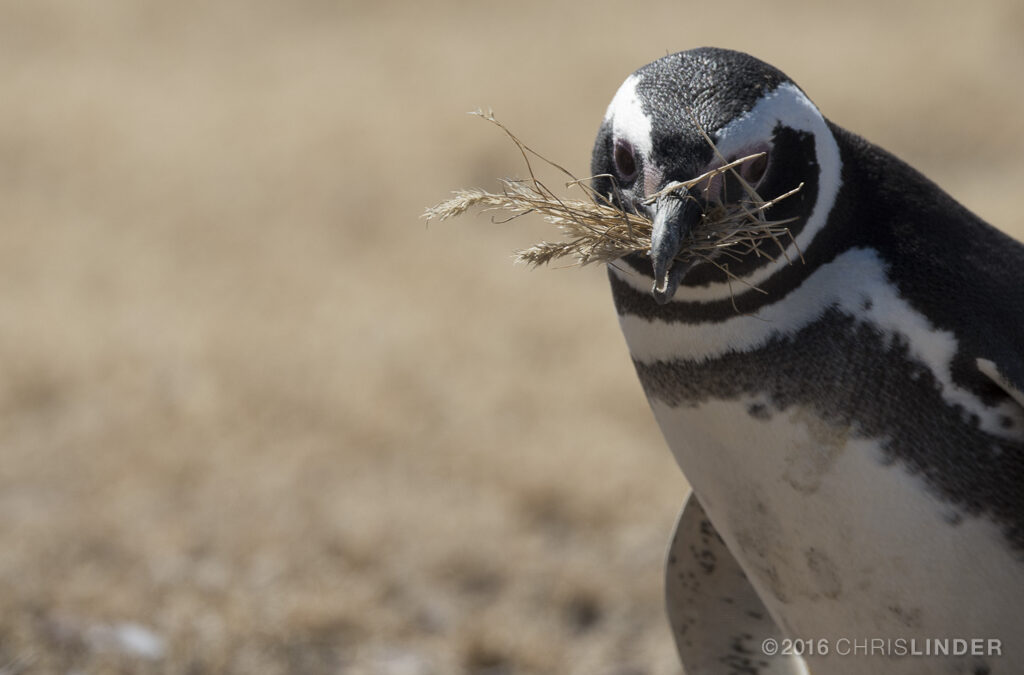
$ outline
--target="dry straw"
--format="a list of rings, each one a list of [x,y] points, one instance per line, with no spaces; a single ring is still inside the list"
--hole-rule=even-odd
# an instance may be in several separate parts
[[[522,180],[502,179],[503,190],[500,194],[477,190],[456,190],[451,198],[425,211],[425,219],[445,220],[462,214],[473,207],[510,212],[508,221],[530,213],[538,213],[561,230],[567,237],[562,241],[543,241],[517,253],[517,261],[536,266],[571,255],[579,266],[596,262],[612,262],[629,253],[647,253],[651,246],[652,220],[643,215],[626,211],[617,205],[611,195],[600,195],[589,183],[597,176],[582,180],[527,146],[489,112],[476,111],[478,115],[502,129],[518,148],[531,178]],[[684,263],[705,262],[718,266],[731,279],[740,280],[729,272],[727,258],[737,259],[750,254],[775,260],[778,252],[789,260],[783,237],[796,244],[786,224],[791,220],[767,220],[765,210],[799,191],[802,185],[768,200],[763,199],[735,168],[764,154],[754,154],[727,163],[705,132],[700,130],[723,165],[690,180],[675,184],[643,201],[647,206],[666,193],[684,188],[707,191],[713,179],[729,171],[737,180],[746,194],[740,200],[726,204],[710,200],[698,224],[685,239],[676,260]],[[570,178],[565,187],[579,187],[591,200],[566,199],[558,196],[536,177],[530,159],[532,155]]]

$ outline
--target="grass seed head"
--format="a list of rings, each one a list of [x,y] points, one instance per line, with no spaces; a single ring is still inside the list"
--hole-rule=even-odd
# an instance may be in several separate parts
[[[495,193],[479,190],[459,190],[449,199],[426,210],[423,216],[429,220],[446,220],[476,208],[486,211],[501,211],[509,214],[505,222],[533,212],[562,231],[562,241],[543,241],[517,252],[516,260],[534,267],[564,258],[572,258],[577,265],[612,261],[631,253],[648,253],[651,247],[652,220],[643,214],[628,212],[616,205],[611,196],[598,194],[590,184],[596,176],[582,180],[527,146],[489,112],[478,114],[504,131],[521,152],[530,178],[521,180],[501,179],[502,192]],[[785,193],[766,200],[736,170],[737,166],[763,156],[757,153],[727,163],[715,148],[715,152],[722,165],[706,173],[650,196],[643,204],[648,205],[669,190],[707,190],[713,179],[728,172],[740,183],[744,193],[742,199],[725,204],[710,199],[698,224],[684,239],[676,260],[683,263],[701,261],[714,264],[730,276],[727,260],[752,255],[774,259],[780,255],[788,257],[783,240],[794,241],[785,221],[768,220],[765,212],[772,206],[800,191],[802,184]],[[535,176],[530,157],[536,158],[560,172],[569,179],[564,186],[582,191],[587,199],[559,197]],[[714,143],[702,130],[705,140],[714,148]]]

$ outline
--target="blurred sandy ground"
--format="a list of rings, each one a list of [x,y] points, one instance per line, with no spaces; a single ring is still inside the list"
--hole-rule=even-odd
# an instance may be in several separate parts
[[[620,337],[601,269],[525,271],[510,264],[510,252],[544,232],[539,224],[493,226],[484,218],[424,227],[418,215],[457,186],[495,187],[495,177],[522,173],[518,157],[498,131],[463,113],[487,105],[530,143],[584,176],[593,137],[608,100],[627,73],[666,52],[707,44],[745,49],[788,71],[834,121],[868,136],[916,164],[981,215],[1020,237],[1024,225],[1018,190],[1024,180],[1024,11],[1015,0],[971,4],[867,2],[831,9],[787,3],[539,3],[71,2],[0,3],[0,673],[528,673],[665,674],[678,672],[661,608],[661,557],[686,486],[653,426]]]

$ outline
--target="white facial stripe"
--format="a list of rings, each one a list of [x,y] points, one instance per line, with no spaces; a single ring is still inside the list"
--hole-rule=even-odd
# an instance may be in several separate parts
[[[723,155],[728,156],[738,150],[755,144],[760,141],[770,141],[775,127],[780,121],[790,128],[815,134],[831,135],[820,113],[811,101],[793,83],[784,83],[772,91],[765,95],[751,110],[737,118],[720,130],[716,138],[716,145]]]
[[[888,281],[884,264],[876,251],[869,249],[851,249],[817,270],[797,288],[780,301],[762,308],[755,317],[740,315],[722,322],[690,324],[646,320],[633,315],[620,315],[620,324],[633,358],[646,364],[662,360],[682,359],[699,361],[724,356],[733,351],[751,351],[764,345],[773,338],[790,336],[819,318],[831,306],[870,324],[891,336],[900,335],[908,342],[911,357],[928,367],[942,387],[942,397],[951,405],[962,405],[965,411],[978,414],[983,431],[1002,436],[1012,434],[998,424],[1000,414],[1016,419],[1015,430],[1024,422],[1018,407],[1010,404],[991,409],[970,392],[953,384],[950,365],[959,345],[953,333],[936,329],[927,318],[912,308]],[[866,301],[870,301],[870,309],[864,309]]]
[[[778,256],[776,262],[760,267],[743,280],[756,287],[779,270],[787,261],[799,259],[801,251],[807,250],[812,240],[825,224],[836,199],[841,181],[841,164],[838,145],[820,113],[810,100],[792,83],[784,83],[757,103],[749,112],[733,121],[719,132],[716,143],[720,151],[725,157],[760,140],[770,140],[774,128],[780,122],[791,128],[813,134],[820,173],[816,203],[795,243],[791,242],[784,255]],[[681,286],[675,297],[691,301],[709,301],[725,299],[737,290],[736,284],[719,283],[697,288]]]
[[[613,138],[627,140],[648,163],[651,156],[652,146],[651,130],[652,126],[650,118],[645,114],[636,88],[639,79],[635,74],[629,76],[620,87],[607,109],[604,120],[612,120]]]

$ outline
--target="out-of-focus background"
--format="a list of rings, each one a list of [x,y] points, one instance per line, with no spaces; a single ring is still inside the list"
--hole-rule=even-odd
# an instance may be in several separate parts
[[[497,177],[522,174],[521,160],[499,131],[464,112],[488,106],[524,140],[581,176],[587,173],[591,143],[607,103],[627,73],[668,52],[708,44],[747,50],[790,73],[833,120],[880,143],[922,169],[976,212],[1018,237],[1024,234],[1024,10],[1017,0],[954,4],[879,1],[855,3],[576,3],[200,2],[39,0],[0,3],[0,673],[369,673],[390,675],[554,673],[664,675],[679,673],[661,605],[661,556],[687,487],[654,427],[622,342],[601,269],[518,269],[509,254],[546,233],[543,223],[493,224],[485,217],[425,226],[419,214],[458,187],[495,188]]]

